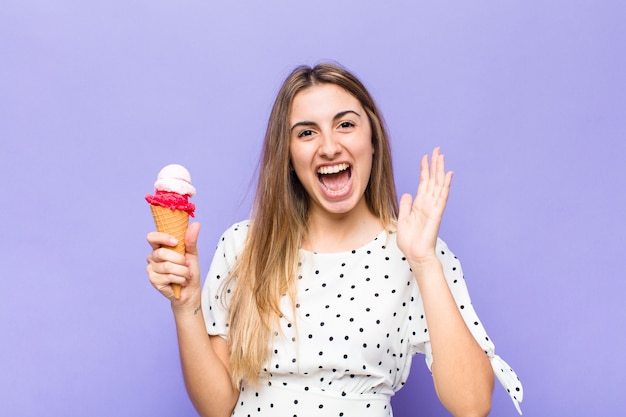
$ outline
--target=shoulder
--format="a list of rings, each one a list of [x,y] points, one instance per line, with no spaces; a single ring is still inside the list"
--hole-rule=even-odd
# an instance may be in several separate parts
[[[455,270],[459,263],[459,260],[449,247],[445,241],[438,237],[436,245],[436,254],[439,260],[443,265],[445,270],[447,266],[451,266]]]
[[[437,255],[440,257],[444,257],[449,256],[454,257],[454,255],[450,250],[447,244],[444,240],[439,237],[437,238],[436,249]]]
[[[242,239],[246,238],[251,221],[248,219],[234,223],[222,233],[222,238]]]
[[[452,251],[449,248],[446,242],[438,236],[435,249],[436,254],[440,261],[444,262],[443,261],[447,259],[456,259],[456,257]],[[400,250],[397,245],[397,231],[393,228],[389,228],[386,232],[386,241],[388,245],[399,251]]]
[[[217,243],[207,276],[206,286],[218,288],[221,278],[228,276],[236,265],[238,257],[242,252],[245,246],[247,233],[249,226],[249,220],[239,222],[235,223],[225,230]]]
[[[244,220],[233,224],[223,232],[217,245],[217,250],[224,253],[224,256],[228,258],[232,256],[236,256],[243,250],[250,225],[250,220]]]

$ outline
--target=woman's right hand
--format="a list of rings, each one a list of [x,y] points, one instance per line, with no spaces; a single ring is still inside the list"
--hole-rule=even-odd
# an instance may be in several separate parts
[[[197,241],[200,228],[200,224],[196,222],[189,225],[185,238],[186,253],[183,255],[163,246],[171,246],[176,244],[176,240],[168,234],[156,231],[148,233],[147,240],[153,250],[147,257],[148,265],[146,269],[151,283],[160,293],[171,300],[173,309],[177,310],[186,308],[195,310],[200,303],[201,294],[200,281],[200,271],[198,258]],[[176,300],[171,284],[181,284],[181,293],[180,298]]]

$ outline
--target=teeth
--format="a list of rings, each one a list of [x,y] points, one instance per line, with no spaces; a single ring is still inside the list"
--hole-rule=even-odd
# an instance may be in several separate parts
[[[336,165],[332,166],[325,166],[318,169],[318,174],[323,174],[321,175],[329,174],[333,174],[345,170],[349,168],[349,165],[346,163]]]

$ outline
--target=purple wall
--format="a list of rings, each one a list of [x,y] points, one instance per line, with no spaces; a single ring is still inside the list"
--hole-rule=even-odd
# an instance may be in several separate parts
[[[144,236],[154,226],[144,198],[161,166],[174,161],[188,166],[199,191],[196,199],[206,271],[217,237],[232,222],[247,217],[257,156],[271,102],[283,77],[296,65],[332,58],[356,72],[372,90],[385,114],[392,135],[399,192],[415,191],[419,157],[440,144],[456,174],[442,235],[462,261],[474,303],[501,356],[515,368],[524,383],[526,397],[522,407],[527,416],[625,416],[623,376],[626,372],[623,298],[626,294],[624,274],[626,115],[626,7],[622,1],[398,2],[383,8],[359,1],[253,2],[243,9],[238,3],[95,0],[90,2],[5,0],[0,7],[0,168],[2,204],[0,264],[3,289],[0,305],[0,402],[3,416],[195,416],[180,376],[173,322],[168,304],[149,286],[144,269],[148,248]],[[422,358],[417,356],[409,384],[393,399],[397,417],[447,415],[437,402]],[[505,393],[496,386],[492,416],[517,415]]]

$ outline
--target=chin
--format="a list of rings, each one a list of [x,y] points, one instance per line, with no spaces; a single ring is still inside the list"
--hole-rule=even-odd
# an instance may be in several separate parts
[[[348,200],[346,201],[331,203],[322,204],[321,209],[325,212],[331,215],[347,215],[355,211],[358,205],[358,201],[355,202]]]

